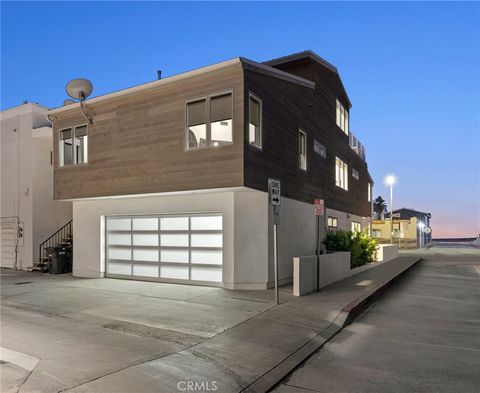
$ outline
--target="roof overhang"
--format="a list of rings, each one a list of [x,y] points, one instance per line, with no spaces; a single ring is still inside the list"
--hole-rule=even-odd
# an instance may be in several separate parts
[[[303,59],[310,59],[326,68],[337,75],[339,79],[341,87],[348,101],[350,108],[352,105],[337,68],[333,65],[312,51],[310,50],[304,51],[281,57],[267,61],[262,63],[268,66],[273,67],[280,65],[288,63]]]

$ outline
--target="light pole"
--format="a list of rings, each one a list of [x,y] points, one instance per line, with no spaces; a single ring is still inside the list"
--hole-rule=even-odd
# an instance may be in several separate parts
[[[384,179],[384,184],[390,187],[390,239],[392,245],[393,243],[393,186],[396,185],[397,181],[397,177],[393,174],[387,174]]]

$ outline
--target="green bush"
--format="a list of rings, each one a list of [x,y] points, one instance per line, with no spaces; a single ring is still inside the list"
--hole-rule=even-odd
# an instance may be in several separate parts
[[[339,231],[328,231],[324,243],[328,251],[332,252],[335,251],[347,251],[351,253],[351,268],[363,265],[367,263],[375,260],[376,255],[377,241],[371,238],[366,234],[361,232],[356,232],[337,230]]]

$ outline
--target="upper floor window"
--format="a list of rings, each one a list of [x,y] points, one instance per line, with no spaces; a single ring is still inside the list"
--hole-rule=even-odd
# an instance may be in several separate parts
[[[226,93],[188,102],[186,110],[187,116],[187,148],[197,148],[214,146],[218,146],[222,144],[229,144],[233,142],[233,137],[232,133],[233,125],[233,102],[231,93]]]
[[[249,143],[257,147],[261,148],[262,146],[262,104],[261,100],[250,94],[249,99]]]
[[[307,138],[306,133],[301,130],[299,130],[299,138],[298,142],[299,154],[299,168],[305,170],[307,170]]]
[[[326,147],[318,141],[315,138],[314,140],[314,152],[318,154],[324,158],[326,158]]]
[[[74,127],[60,130],[59,147],[59,162],[60,166],[79,164],[83,164],[88,162],[88,129],[87,125],[80,125]]]
[[[346,190],[348,190],[348,165],[337,157],[336,158],[336,185]]]
[[[359,180],[359,171],[357,169],[353,168],[352,169],[352,177],[357,180]]]
[[[336,123],[348,136],[349,130],[349,114],[347,109],[342,105],[338,99],[336,101]]]
[[[371,196],[372,190],[371,183],[368,183],[367,194],[368,203],[369,202],[371,202]]]

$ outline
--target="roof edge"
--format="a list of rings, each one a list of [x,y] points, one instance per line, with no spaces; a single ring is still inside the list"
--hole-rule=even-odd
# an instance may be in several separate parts
[[[243,69],[254,71],[283,80],[303,86],[308,88],[315,89],[315,82],[309,80],[298,76],[275,68],[264,64],[260,63],[241,57],[240,59],[243,65]]]
[[[117,99],[121,97],[146,91],[184,79],[198,75],[201,75],[209,72],[227,67],[234,64],[240,64],[242,60],[239,57],[213,64],[170,76],[163,79],[153,81],[109,93],[85,100],[85,104],[90,105]],[[48,111],[48,115],[54,115],[80,108],[80,104],[77,102],[75,103],[55,108]]]

